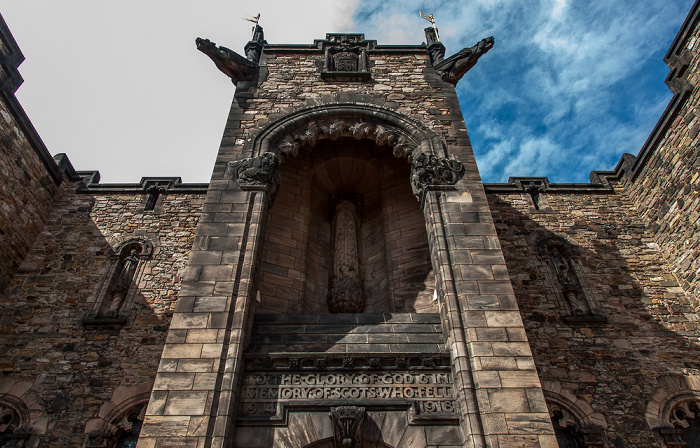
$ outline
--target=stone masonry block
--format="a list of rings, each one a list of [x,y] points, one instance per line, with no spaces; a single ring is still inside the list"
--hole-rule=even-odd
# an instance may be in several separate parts
[[[226,311],[229,301],[229,298],[224,296],[218,297],[197,297],[194,304],[193,308],[193,312],[200,313],[221,312]]]
[[[529,405],[526,394],[524,389],[508,389],[504,388],[500,389],[497,388],[492,390],[488,389],[488,399],[490,403],[492,412],[510,413],[517,412],[529,412]]]
[[[518,327],[522,328],[522,321],[519,312],[515,311],[483,311],[486,322],[488,327]]]
[[[203,415],[208,395],[207,391],[171,391],[168,396],[164,412],[166,416],[180,415],[187,416],[192,416]]]
[[[527,357],[531,356],[530,348],[528,342],[493,342],[493,349],[494,355],[499,356],[520,356]]]
[[[202,344],[166,344],[163,350],[162,357],[166,359],[191,358],[199,358],[201,354],[202,350]]]
[[[191,390],[194,379],[195,375],[194,373],[173,373],[159,372],[156,378],[153,386],[153,390]]]
[[[209,316],[207,313],[177,313],[173,315],[170,329],[184,329],[203,328],[207,328],[207,324]]]
[[[499,373],[502,386],[506,388],[533,388],[541,386],[536,370],[531,371],[502,371]]]
[[[175,437],[182,437],[186,436],[190,418],[189,416],[146,416],[140,434],[141,437],[153,437],[165,434]]]
[[[508,427],[508,432],[511,434],[543,434],[553,432],[551,420],[548,413],[538,413],[540,414],[534,413],[519,414],[519,413],[506,414],[506,419]]]

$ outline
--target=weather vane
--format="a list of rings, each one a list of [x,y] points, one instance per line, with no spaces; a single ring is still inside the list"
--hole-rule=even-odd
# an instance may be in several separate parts
[[[253,39],[255,38],[256,28],[258,27],[261,14],[259,12],[256,16],[250,17],[245,17],[241,19],[248,21],[249,21],[255,24],[253,28],[252,33]]]
[[[439,41],[439,37],[437,28],[435,23],[433,14],[431,14],[427,15],[419,11],[420,17],[430,22],[435,31],[436,36],[438,43]]]
[[[259,12],[256,16],[251,17],[247,17],[241,18],[244,20],[252,22],[258,25],[259,20],[261,15]],[[431,16],[432,18],[432,15]]]

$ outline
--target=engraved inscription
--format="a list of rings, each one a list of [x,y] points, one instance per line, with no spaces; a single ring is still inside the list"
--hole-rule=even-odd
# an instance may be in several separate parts
[[[242,401],[242,415],[250,417],[280,415],[280,405],[295,402],[341,400],[350,402],[380,404],[381,400],[403,401],[416,404],[421,414],[450,414],[455,412],[453,400],[452,381],[451,374],[446,372],[358,373],[291,373],[249,373],[244,378]]]

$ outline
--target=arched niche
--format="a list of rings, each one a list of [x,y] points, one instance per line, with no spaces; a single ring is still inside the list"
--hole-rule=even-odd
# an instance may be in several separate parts
[[[334,266],[335,210],[339,200],[352,201],[357,211],[357,246],[360,283],[364,296],[363,313],[396,312],[438,312],[432,300],[434,281],[423,214],[411,191],[409,162],[415,153],[445,154],[441,138],[424,126],[394,111],[369,105],[333,104],[303,109],[271,122],[246,144],[252,156],[271,151],[281,156],[279,192],[269,211],[259,277],[260,303],[256,308],[263,313],[329,313],[328,296],[337,278]]]

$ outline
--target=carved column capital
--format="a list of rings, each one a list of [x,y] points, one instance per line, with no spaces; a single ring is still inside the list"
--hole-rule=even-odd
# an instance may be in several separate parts
[[[279,158],[277,154],[270,152],[266,152],[259,156],[229,162],[227,168],[229,176],[238,183],[242,190],[260,190],[268,192],[272,198],[275,194],[279,186],[280,179]]]
[[[415,197],[422,202],[426,191],[429,187],[433,187],[441,188],[454,186],[461,178],[464,172],[464,167],[461,162],[438,157],[438,156],[421,153],[413,158],[411,169],[411,186]]]

